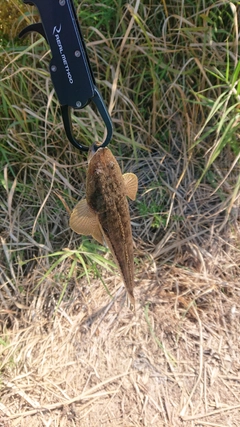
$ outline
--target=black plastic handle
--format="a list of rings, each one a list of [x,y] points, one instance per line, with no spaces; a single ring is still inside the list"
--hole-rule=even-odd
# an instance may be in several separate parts
[[[70,142],[77,148],[84,151],[89,150],[74,138],[72,131],[71,117],[70,113],[71,109],[83,109],[91,100],[95,103],[106,126],[107,132],[107,137],[101,146],[106,146],[109,142],[112,136],[112,122],[104,103],[96,87],[94,78],[88,58],[84,41],[73,4],[71,0],[35,0],[30,2],[27,0],[22,0],[27,4],[33,4],[38,8],[42,22],[30,25],[23,30],[19,36],[21,37],[31,31],[35,31],[44,36],[50,46],[52,54],[52,58],[50,62],[50,73],[55,90],[60,103],[65,131]]]

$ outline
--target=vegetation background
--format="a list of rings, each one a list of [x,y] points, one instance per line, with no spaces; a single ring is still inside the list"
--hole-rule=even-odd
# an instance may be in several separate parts
[[[122,1],[74,1],[98,86],[109,109],[114,125],[114,135],[111,147],[123,170],[136,173],[139,180],[138,200],[130,205],[136,260],[136,314],[132,313],[126,304],[124,287],[108,251],[89,238],[78,236],[68,228],[69,210],[85,193],[86,157],[69,144],[64,132],[58,104],[48,72],[51,55],[46,41],[36,33],[18,40],[18,32],[27,25],[40,19],[37,10],[17,0],[4,0],[0,7],[0,92],[0,239],[0,353],[1,375],[0,426],[101,426],[238,427],[240,423],[240,279],[240,212],[239,208],[240,184],[240,147],[239,116],[240,106],[239,15],[240,1]],[[102,123],[95,111],[89,106],[73,116],[75,135],[88,146],[103,133]]]

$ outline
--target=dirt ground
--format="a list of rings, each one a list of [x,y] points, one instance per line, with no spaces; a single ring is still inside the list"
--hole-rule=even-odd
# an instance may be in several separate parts
[[[1,401],[0,406],[1,416],[0,427],[33,426],[97,426],[154,426],[183,427],[202,426],[231,427],[240,425],[240,365],[239,358],[240,342],[239,337],[240,289],[238,280],[227,281],[210,277],[206,271],[197,272],[189,268],[171,267],[158,269],[156,263],[146,264],[138,275],[135,293],[137,303],[135,314],[128,308],[122,283],[115,277],[106,277],[106,282],[115,297],[111,299],[104,290],[101,282],[95,281],[90,286],[86,283],[76,283],[70,304],[62,303],[54,315],[51,301],[47,301],[44,291],[28,310],[23,307],[8,314],[8,323],[3,326],[1,344],[2,350]],[[49,310],[37,310],[48,303]]]

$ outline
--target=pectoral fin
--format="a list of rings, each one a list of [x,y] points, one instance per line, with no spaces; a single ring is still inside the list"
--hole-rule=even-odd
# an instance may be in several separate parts
[[[87,203],[86,199],[82,199],[81,201],[77,203],[71,214],[69,224],[72,230],[79,234],[86,235],[92,235],[94,239],[96,239],[99,243],[103,245],[104,241],[99,222],[97,215],[93,210],[91,210]]]
[[[135,200],[138,188],[138,179],[136,175],[132,173],[124,173],[123,176],[125,186],[125,190],[126,194],[131,200]]]

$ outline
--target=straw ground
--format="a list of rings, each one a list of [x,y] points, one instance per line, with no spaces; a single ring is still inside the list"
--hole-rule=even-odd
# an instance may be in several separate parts
[[[11,33],[2,24],[1,77],[0,166],[1,182],[0,328],[1,379],[0,422],[1,427],[26,426],[94,426],[235,427],[240,425],[240,387],[239,338],[240,310],[239,117],[238,2],[171,2],[158,4],[135,2],[125,3],[104,1],[99,5],[83,2],[77,6],[98,86],[109,108],[114,124],[114,136],[111,148],[123,170],[135,172],[140,180],[137,201],[130,204],[135,252],[136,282],[136,314],[129,309],[123,285],[108,251],[91,240],[72,233],[68,226],[69,210],[85,194],[86,158],[71,147],[65,136],[48,70],[50,55],[46,42],[37,35],[19,42],[16,35],[23,26],[38,18],[32,8],[12,0],[0,14],[13,23]],[[74,132],[87,146],[103,134],[103,127],[95,111],[90,107],[73,115]],[[18,12],[9,18],[9,7]]]

